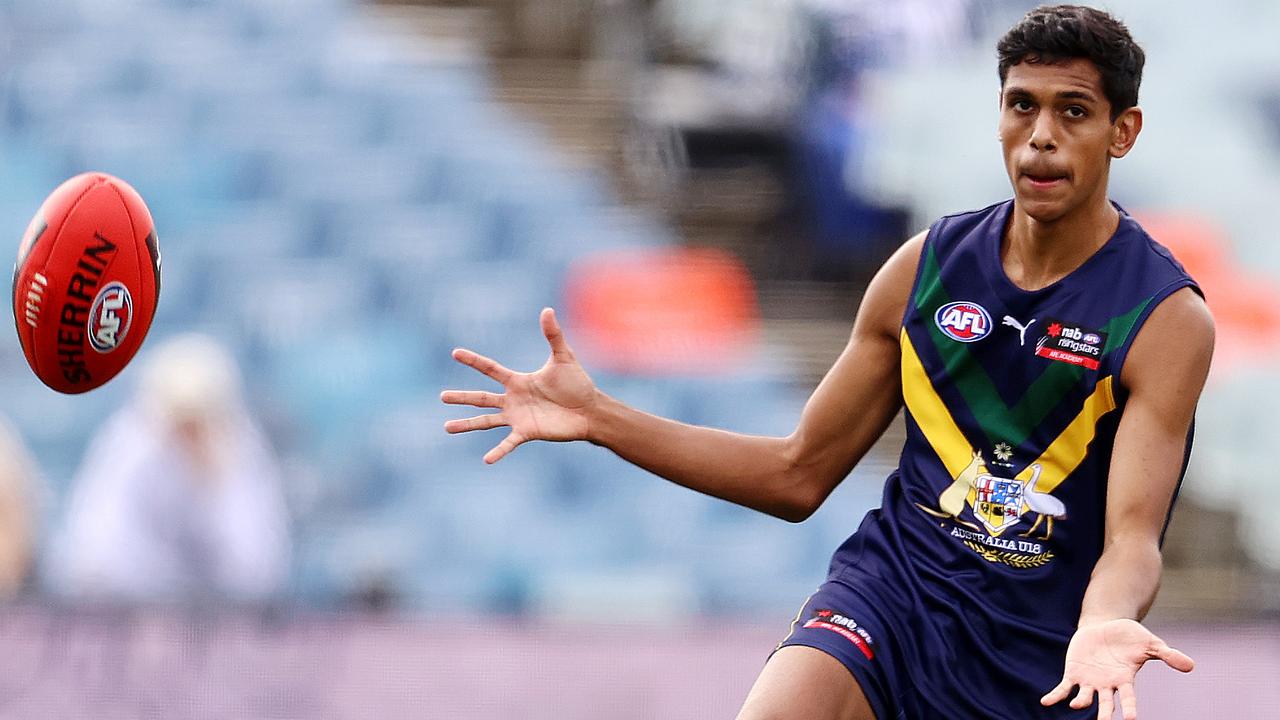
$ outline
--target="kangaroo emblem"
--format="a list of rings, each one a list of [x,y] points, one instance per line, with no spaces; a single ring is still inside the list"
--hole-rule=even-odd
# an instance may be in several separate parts
[[[939,500],[940,511],[915,503],[918,508],[934,517],[950,519],[957,523],[976,530],[981,530],[978,526],[964,520],[959,517],[965,506],[969,492],[975,487],[976,480],[985,470],[984,460],[980,451],[974,451],[968,465],[960,471],[949,487],[940,495]]]

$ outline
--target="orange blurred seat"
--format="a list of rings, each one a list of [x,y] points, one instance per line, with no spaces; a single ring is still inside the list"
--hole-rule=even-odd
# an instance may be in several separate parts
[[[1271,362],[1280,352],[1280,283],[1251,272],[1232,257],[1226,231],[1206,218],[1188,213],[1142,213],[1137,216],[1141,224],[1156,241],[1167,247],[1201,286],[1218,328],[1215,366],[1217,370],[1242,362]]]
[[[1145,212],[1137,215],[1137,219],[1146,231],[1158,242],[1169,249],[1190,274],[1203,284],[1205,279],[1227,273],[1231,264],[1229,248],[1230,243],[1224,230],[1205,218],[1188,213],[1165,213]]]
[[[745,266],[732,254],[716,249],[667,248],[614,251],[587,256],[573,263],[566,280],[565,299],[575,344],[589,364],[615,371],[651,374],[707,374],[729,369],[745,360],[758,337],[759,318],[755,287]]]

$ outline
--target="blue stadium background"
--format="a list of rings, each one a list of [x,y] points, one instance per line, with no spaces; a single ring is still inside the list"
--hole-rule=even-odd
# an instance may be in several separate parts
[[[438,404],[440,389],[484,384],[448,357],[461,344],[530,370],[546,357],[535,319],[539,307],[560,304],[565,271],[576,258],[604,249],[674,246],[677,234],[654,214],[620,208],[605,174],[566,165],[540,128],[494,103],[493,80],[482,60],[422,59],[364,21],[362,6],[339,0],[133,0],[115,3],[9,0],[0,4],[3,69],[0,99],[0,237],[18,238],[41,198],[63,178],[91,168],[130,180],[152,206],[164,255],[165,287],[151,341],[185,330],[205,330],[230,344],[244,370],[255,409],[285,460],[297,551],[291,598],[331,607],[376,589],[409,608],[565,612],[616,602],[660,616],[686,610],[788,612],[821,579],[829,553],[874,503],[892,455],[862,468],[812,521],[794,527],[672,487],[593,447],[529,445],[495,469],[478,460],[496,437],[447,437],[439,426],[458,413]],[[1278,251],[1256,231],[1277,183],[1274,58],[1275,7],[1263,2],[1194,15],[1217,40],[1215,62],[1167,52],[1149,70],[1152,149],[1116,172],[1121,199],[1145,205],[1166,197],[1220,219],[1251,264],[1275,277]],[[921,129],[938,118],[907,104],[921,96],[980,137],[991,105],[973,100],[993,88],[987,37],[949,64],[907,63],[886,73],[865,165],[881,195],[908,199],[920,219],[1000,198],[1005,191],[993,147],[982,157],[951,133]],[[604,389],[659,415],[750,432],[786,433],[793,427],[808,390],[784,361],[764,352],[742,370],[725,377],[596,375]],[[32,378],[11,333],[0,344],[0,397],[40,459],[50,490],[42,527],[54,527],[87,436],[130,391],[132,373],[82,398],[53,395]],[[1228,479],[1205,479],[1203,497],[1248,515],[1251,497],[1275,491],[1246,483],[1259,472],[1266,423],[1235,420],[1257,390],[1277,395],[1274,371],[1256,368],[1220,380],[1201,415],[1221,420],[1203,441],[1205,463],[1231,469]],[[1134,1],[1124,8],[1149,28],[1152,47],[1174,48],[1185,35],[1159,21],[1164,4]],[[1261,79],[1246,116],[1230,116],[1234,97],[1252,89],[1221,82],[1241,62]],[[1245,530],[1257,563],[1280,564],[1269,524],[1259,516]],[[1006,14],[1028,3],[985,3]],[[909,169],[941,157],[929,174]],[[1167,172],[1173,148],[1183,172]]]
[[[483,378],[452,362],[449,349],[464,344],[526,370],[541,364],[547,354],[535,320],[540,307],[559,304],[565,269],[574,258],[603,249],[673,245],[674,234],[653,217],[617,210],[603,179],[564,168],[538,130],[489,102],[490,80],[477,64],[412,64],[358,39],[350,30],[356,8],[345,2],[135,2],[98,12],[59,1],[4,3],[5,72],[0,133],[0,235],[17,238],[45,193],[67,176],[92,168],[125,177],[149,201],[162,243],[164,290],[150,341],[195,328],[229,342],[242,366],[254,406],[286,460],[297,557],[291,595],[307,602],[333,606],[376,587],[410,608],[554,611],[578,598],[661,612],[793,608],[822,576],[829,553],[877,498],[876,482],[848,489],[807,525],[791,526],[672,487],[593,447],[528,446],[494,469],[478,460],[496,437],[446,437],[440,425],[457,412],[438,403],[440,389],[481,385]],[[782,368],[763,362],[721,379],[596,374],[604,389],[659,415],[752,432],[785,434],[794,426],[805,396]],[[0,351],[0,396],[39,458],[51,489],[44,526],[53,527],[88,435],[131,390],[132,368],[100,391],[77,397],[56,396],[34,380],[11,333]]]

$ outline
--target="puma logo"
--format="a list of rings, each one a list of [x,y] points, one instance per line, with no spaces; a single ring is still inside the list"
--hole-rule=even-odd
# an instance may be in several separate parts
[[[1020,323],[1010,315],[1004,315],[1002,325],[1013,327],[1019,331],[1020,341],[1020,346],[1025,346],[1025,334],[1027,329],[1036,322],[1035,318],[1031,319],[1025,326]]]

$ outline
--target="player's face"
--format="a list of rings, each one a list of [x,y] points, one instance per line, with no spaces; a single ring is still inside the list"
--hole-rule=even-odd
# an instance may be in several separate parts
[[[1052,223],[1091,201],[1105,202],[1110,159],[1122,157],[1130,150],[1141,127],[1141,110],[1132,107],[1112,122],[1110,104],[1103,92],[1101,75],[1095,65],[1086,59],[1074,59],[1052,64],[1022,62],[1010,68],[1002,91],[999,130],[1005,163],[1019,207],[1034,219]]]

